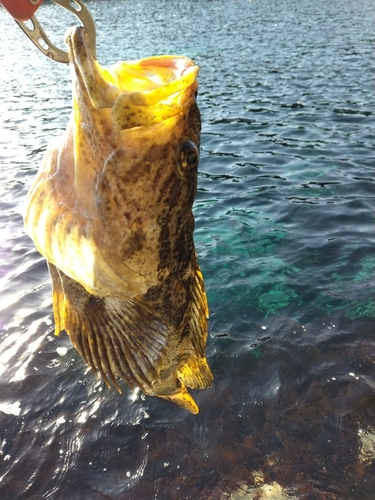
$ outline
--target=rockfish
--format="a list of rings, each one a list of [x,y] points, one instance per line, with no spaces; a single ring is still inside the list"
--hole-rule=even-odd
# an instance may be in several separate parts
[[[211,385],[212,375],[205,356],[208,309],[202,275],[198,265],[193,239],[194,222],[192,207],[196,194],[201,122],[196,100],[198,67],[188,57],[162,56],[127,62],[120,62],[108,68],[102,67],[91,55],[83,26],[68,31],[66,36],[73,82],[73,112],[63,136],[49,146],[26,200],[24,214],[25,230],[47,261],[52,281],[54,315],[57,335],[64,329],[84,360],[109,386],[113,384],[120,391],[119,378],[150,395],[167,399],[195,414],[200,410],[185,387],[202,389]]]

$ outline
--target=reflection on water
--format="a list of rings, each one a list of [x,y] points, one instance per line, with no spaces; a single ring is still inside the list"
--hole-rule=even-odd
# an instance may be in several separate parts
[[[69,74],[66,66],[54,64],[39,54],[5,13],[1,11],[0,133],[0,237],[0,499],[10,500],[184,499],[363,499],[372,498],[375,482],[375,353],[373,285],[375,266],[373,249],[374,87],[371,44],[375,11],[367,0],[276,2],[272,0],[191,2],[165,1],[141,2],[87,2],[98,23],[98,57],[102,63],[174,52],[192,57],[201,67],[199,101],[203,120],[202,151],[198,191],[195,205],[197,249],[208,292],[211,312],[208,354],[215,378],[213,388],[193,394],[202,412],[194,417],[167,403],[126,389],[122,396],[105,388],[84,365],[66,335],[54,336],[50,283],[45,263],[23,231],[19,208],[48,142],[65,128],[70,111]],[[59,44],[67,22],[59,17],[61,10],[46,2],[39,17]]]

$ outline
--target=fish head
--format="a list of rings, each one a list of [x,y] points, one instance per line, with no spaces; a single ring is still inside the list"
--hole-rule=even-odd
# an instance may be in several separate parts
[[[170,272],[172,265],[177,266],[175,247],[180,247],[180,260],[192,259],[194,254],[192,235],[194,224],[192,208],[196,192],[199,155],[201,122],[196,100],[198,67],[189,58],[177,56],[161,56],[127,62],[120,62],[108,68],[101,66],[93,57],[88,46],[88,40],[83,28],[72,28],[66,35],[73,77],[73,103],[74,151],[76,206],[82,204],[85,211],[89,207],[97,214],[105,230],[102,237],[101,254],[106,262],[111,261],[118,270],[125,266],[139,278],[147,288],[163,281]],[[96,259],[96,277],[100,280],[100,255]],[[110,242],[107,252],[103,251],[106,241]]]

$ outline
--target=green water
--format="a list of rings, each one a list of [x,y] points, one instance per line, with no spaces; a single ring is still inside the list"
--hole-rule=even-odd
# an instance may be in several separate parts
[[[48,142],[65,128],[70,111],[69,69],[50,62],[35,50],[5,13],[1,11],[0,136],[0,231],[2,237],[0,271],[0,497],[5,500],[194,499],[261,498],[268,486],[287,498],[341,500],[371,500],[375,486],[375,435],[374,220],[375,70],[374,66],[375,4],[372,0],[294,1],[259,0],[166,1],[87,1],[98,28],[98,58],[102,64],[166,53],[185,54],[201,66],[199,98],[203,127],[199,182],[194,211],[196,219],[195,241],[210,304],[208,356],[215,379],[213,388],[195,393],[201,412],[195,417],[161,401],[127,391],[121,396],[109,391],[89,373],[65,336],[54,338],[49,279],[45,263],[23,231],[19,208]],[[60,45],[68,20],[46,1],[39,17]]]

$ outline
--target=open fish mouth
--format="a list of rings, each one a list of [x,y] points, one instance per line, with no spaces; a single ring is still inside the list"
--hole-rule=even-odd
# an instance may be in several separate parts
[[[211,385],[212,375],[205,356],[208,310],[203,280],[197,261],[193,238],[194,220],[192,208],[196,192],[201,123],[196,99],[198,67],[188,57],[162,56],[127,62],[120,62],[108,68],[101,66],[92,55],[84,27],[69,29],[66,36],[73,84],[73,111],[66,131],[48,147],[25,204],[25,229],[47,260],[52,281],[56,335],[65,330],[83,359],[105,382],[121,391],[117,381],[122,380],[132,387],[139,387],[147,394],[169,400],[193,413],[198,413],[198,407],[186,388],[202,389]]]
[[[102,67],[93,57],[88,46],[88,40],[83,27],[69,29],[64,40],[68,46],[70,60],[73,65],[75,75],[80,78],[83,82],[92,105],[97,109],[111,108],[113,125],[115,129],[119,131],[140,126],[150,126],[168,119],[182,112],[191,95],[191,91],[197,89],[196,79],[199,69],[189,58],[174,55],[152,57],[128,62],[120,62],[108,68]]]

